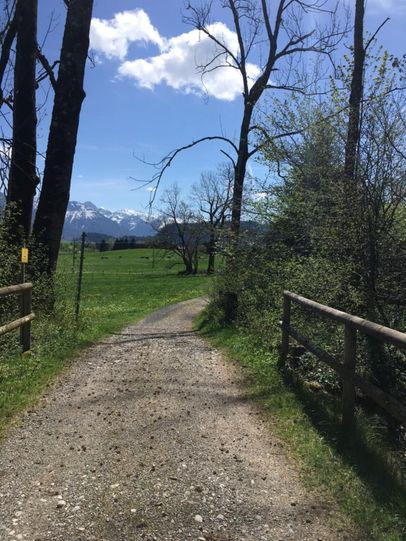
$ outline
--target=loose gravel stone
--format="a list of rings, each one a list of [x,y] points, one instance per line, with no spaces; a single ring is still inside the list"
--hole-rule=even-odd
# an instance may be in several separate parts
[[[320,495],[308,493],[301,484],[297,470],[259,411],[247,398],[242,385],[243,376],[240,368],[222,358],[220,354],[192,332],[192,319],[204,307],[204,300],[198,299],[166,308],[86,350],[66,374],[50,387],[38,406],[27,411],[19,426],[12,429],[0,446],[0,540],[57,541],[185,541],[189,539],[203,541],[314,541],[318,539],[333,541],[356,540],[354,533],[329,526],[338,519],[333,505]]]

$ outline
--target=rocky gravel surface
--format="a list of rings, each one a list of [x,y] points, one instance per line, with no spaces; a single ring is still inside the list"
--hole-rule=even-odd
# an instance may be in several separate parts
[[[329,503],[303,489],[295,468],[259,411],[247,398],[241,385],[241,371],[191,331],[191,321],[204,304],[204,300],[193,300],[164,309],[85,351],[67,374],[51,387],[35,409],[27,412],[19,426],[11,430],[0,448],[0,539],[38,541],[153,541],[205,541],[352,540],[351,534],[329,527],[334,511]]]

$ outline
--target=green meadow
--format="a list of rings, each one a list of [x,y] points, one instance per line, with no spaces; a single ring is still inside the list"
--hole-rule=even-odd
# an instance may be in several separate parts
[[[39,313],[32,327],[32,351],[30,355],[20,355],[17,332],[8,334],[0,344],[0,435],[18,414],[39,398],[47,385],[70,364],[81,349],[107,335],[118,331],[126,325],[138,321],[151,312],[167,305],[207,294],[211,278],[204,273],[207,258],[201,257],[201,273],[194,276],[181,275],[182,266],[178,258],[154,249],[140,249],[104,252],[86,251],[85,255],[79,321],[75,321],[75,307],[79,261],[79,256],[73,257],[70,245],[65,244],[60,256],[56,284],[57,301],[54,312],[49,317]]]
[[[204,272],[207,258],[201,257],[201,273],[194,276],[185,276],[181,274],[183,267],[178,257],[159,250],[149,249],[127,250],[103,252],[86,252],[85,257],[80,310],[84,336],[88,339],[96,339],[102,334],[112,332],[129,322],[136,321],[152,311],[166,305],[203,295],[207,293],[210,280]],[[59,276],[70,289],[70,301],[73,307],[75,301],[78,261],[78,255],[73,266],[73,258],[71,253],[63,253],[60,258]],[[74,270],[74,280],[72,280],[72,266]]]

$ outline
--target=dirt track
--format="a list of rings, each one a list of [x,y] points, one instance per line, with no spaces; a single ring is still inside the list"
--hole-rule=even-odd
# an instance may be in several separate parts
[[[240,384],[241,370],[222,359],[220,354],[191,332],[191,321],[203,305],[203,300],[193,300],[159,311],[140,323],[86,350],[67,375],[52,387],[36,409],[28,413],[0,447],[0,540],[128,541],[145,540],[175,541],[198,540],[215,541],[341,540],[354,538],[328,527],[332,510],[318,497],[309,495],[300,484],[295,468],[285,456],[283,447],[273,435],[256,408],[246,398]]]

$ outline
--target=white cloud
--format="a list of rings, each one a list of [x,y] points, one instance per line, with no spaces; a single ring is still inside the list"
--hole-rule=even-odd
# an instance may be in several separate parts
[[[140,87],[151,89],[160,84],[165,84],[172,88],[189,94],[208,95],[221,100],[231,101],[241,94],[243,90],[241,74],[235,67],[231,57],[227,57],[225,54],[219,55],[220,49],[207,35],[200,31],[195,30],[167,39],[161,36],[156,28],[152,25],[146,12],[139,9],[117,13],[111,20],[93,19],[90,36],[92,49],[108,58],[117,58],[122,61],[118,71],[120,77],[132,79]],[[225,45],[233,55],[237,55],[238,49],[237,35],[222,23],[218,22],[209,26],[210,32]],[[130,43],[141,42],[156,44],[160,53],[149,58],[127,59]],[[255,64],[247,64],[247,71],[250,78],[256,78],[261,70]],[[208,64],[214,59],[208,72],[203,75],[200,67]]]
[[[242,93],[243,89],[241,74],[234,66],[220,67],[226,63],[234,65],[231,58],[221,55],[211,64],[209,71],[202,76],[199,66],[206,65],[219,54],[219,47],[205,34],[197,30],[191,31],[169,39],[159,55],[145,59],[140,59],[125,61],[119,68],[119,75],[134,79],[139,86],[152,89],[158,84],[165,83],[172,88],[188,93],[201,94],[205,93],[218,99],[229,101],[233,100]],[[237,54],[238,48],[237,35],[220,22],[212,24],[208,29],[215,37],[225,44],[232,54]],[[259,68],[253,64],[248,64],[247,69],[248,74],[252,79],[259,74]]]
[[[94,18],[92,20],[90,34],[90,45],[93,50],[103,54],[109,58],[117,58],[123,61],[127,56],[129,45],[134,42],[154,43],[160,47],[164,46],[164,41],[157,30],[151,23],[148,15],[143,9],[135,9],[137,10],[125,11],[115,14],[114,18],[109,20]]]

